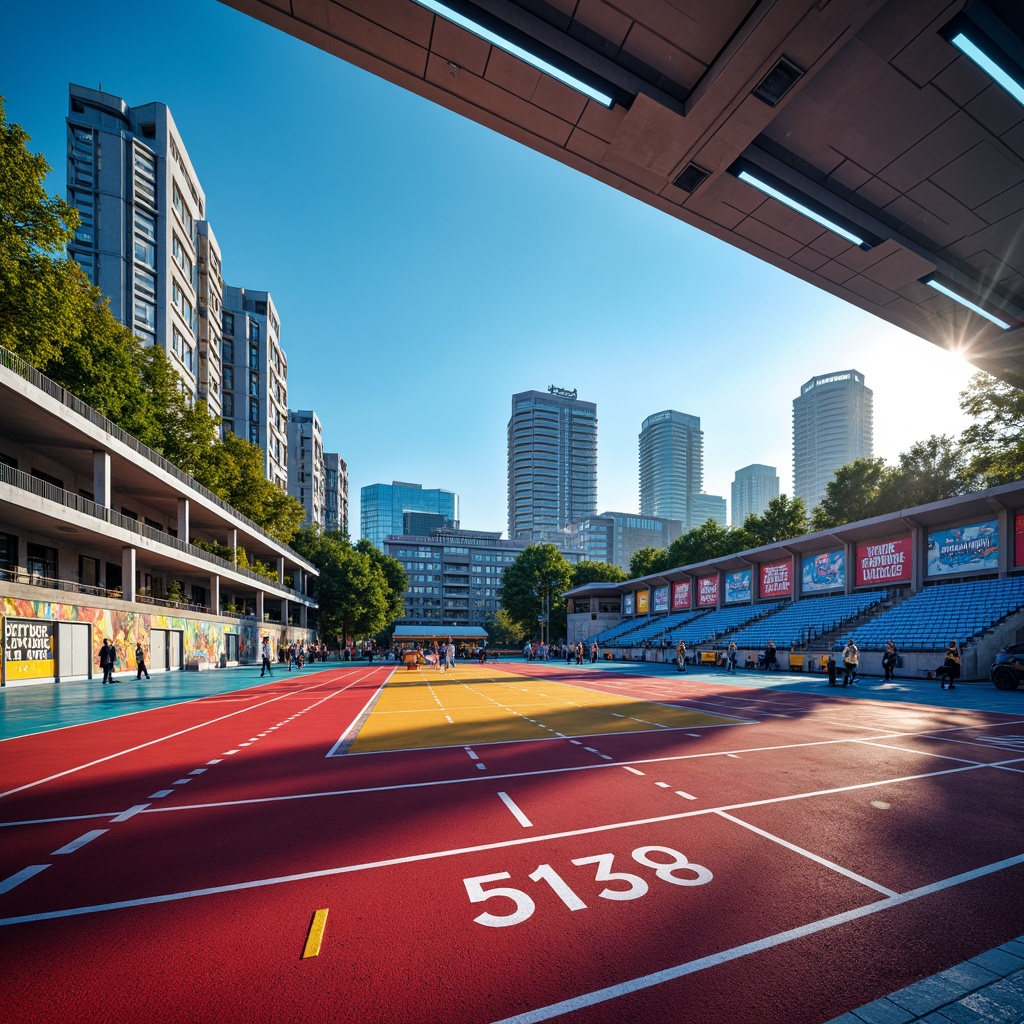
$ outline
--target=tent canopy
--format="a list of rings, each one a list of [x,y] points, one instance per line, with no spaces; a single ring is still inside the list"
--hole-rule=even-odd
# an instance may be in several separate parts
[[[441,642],[450,638],[456,642],[460,641],[485,642],[487,638],[486,630],[482,627],[475,626],[454,626],[440,629],[429,627],[411,625],[395,626],[393,639],[400,643],[422,642],[431,643],[435,640]]]

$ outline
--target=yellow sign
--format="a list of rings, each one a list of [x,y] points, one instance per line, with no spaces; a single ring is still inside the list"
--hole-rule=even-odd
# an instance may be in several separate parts
[[[637,614],[646,614],[649,612],[650,590],[638,591],[636,597]]]
[[[5,678],[7,682],[31,679],[51,678],[55,676],[54,643],[54,624],[53,620],[6,618],[4,622],[4,648]]]

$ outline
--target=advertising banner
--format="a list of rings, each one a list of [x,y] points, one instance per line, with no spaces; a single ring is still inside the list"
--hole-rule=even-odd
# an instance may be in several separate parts
[[[669,588],[666,584],[653,589],[653,611],[656,613],[663,612],[667,612],[669,608]]]
[[[4,646],[5,678],[9,681],[55,677],[54,644],[54,624],[53,620],[5,618],[4,623]]]
[[[633,615],[635,610],[634,594],[628,593],[623,596],[622,607],[623,615]]]
[[[1014,564],[1017,566],[1024,565],[1024,514],[1018,513],[1015,517],[1015,555]]]
[[[637,614],[649,614],[649,606],[650,590],[643,590],[636,593],[636,604]]]
[[[843,549],[802,557],[802,593],[808,593],[845,588],[846,582],[845,553]]]
[[[892,540],[858,545],[856,549],[856,586],[872,584],[912,580],[912,542],[910,536]]]
[[[991,520],[934,532],[927,535],[927,576],[983,570],[994,570],[999,568],[999,549],[998,520]]]
[[[698,578],[697,583],[698,606],[703,607],[716,606],[718,602],[719,584],[719,576],[717,574]]]
[[[724,581],[725,590],[724,599],[725,603],[729,604],[750,602],[751,598],[752,576],[752,570],[746,569],[736,572],[725,574]]]
[[[793,564],[791,560],[777,562],[760,565],[760,598],[766,598],[793,596]]]
[[[673,610],[683,610],[691,608],[692,602],[691,581],[687,580],[674,583],[672,587],[672,606]]]

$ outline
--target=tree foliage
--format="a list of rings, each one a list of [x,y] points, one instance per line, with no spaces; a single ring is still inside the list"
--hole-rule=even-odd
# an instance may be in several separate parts
[[[1024,478],[1024,379],[1015,377],[1006,382],[980,372],[972,376],[967,388],[960,396],[961,409],[975,421],[965,430],[961,440],[965,453],[964,457],[969,474],[981,488],[1011,482]]]
[[[584,560],[572,566],[572,588],[595,582],[605,582],[616,583],[625,581],[628,577],[626,573],[617,566],[605,562]]]
[[[505,608],[499,608],[486,625],[489,645],[493,647],[518,649],[523,645],[528,635],[520,625],[516,622]]]
[[[539,618],[547,605],[549,617],[547,635],[551,639],[565,636],[566,602],[563,595],[573,584],[573,568],[555,546],[550,544],[536,544],[528,547],[505,570],[502,580],[502,606],[526,636],[534,636],[538,631]]]
[[[689,531],[673,541],[667,550],[667,566],[672,567],[698,563],[731,554],[748,546],[746,534],[731,530],[710,519],[703,524]]]
[[[770,500],[763,514],[759,516],[753,513],[748,515],[743,525],[743,530],[747,535],[744,539],[744,546],[752,548],[776,543],[798,537],[806,533],[809,525],[806,505],[802,498],[791,498],[783,494]]]
[[[668,552],[665,548],[645,547],[635,551],[631,557],[629,574],[630,578],[639,578],[658,573],[670,568]]]

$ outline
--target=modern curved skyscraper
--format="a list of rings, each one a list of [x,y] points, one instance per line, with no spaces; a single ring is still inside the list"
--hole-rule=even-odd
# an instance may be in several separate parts
[[[537,539],[595,514],[597,509],[597,423],[596,404],[578,400],[576,391],[550,387],[548,393],[531,391],[513,395],[511,416],[508,425],[508,539]]]
[[[647,417],[643,422],[639,438],[640,482],[640,515],[654,516],[681,521],[687,529],[700,524],[694,522],[693,498],[703,491],[703,435],[698,417],[667,409]]]
[[[793,496],[803,498],[810,512],[824,497],[827,485],[833,478],[836,470],[858,458],[870,458],[873,454],[873,392],[866,387],[863,375],[854,369],[821,375],[811,379],[801,387],[800,395],[793,400]]]

